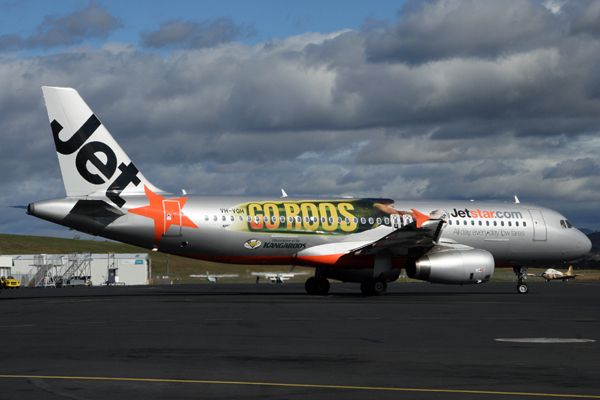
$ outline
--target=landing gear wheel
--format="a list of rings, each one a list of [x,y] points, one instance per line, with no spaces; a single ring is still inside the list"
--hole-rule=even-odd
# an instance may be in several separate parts
[[[366,296],[371,296],[382,295],[386,293],[387,289],[387,284],[384,280],[378,279],[373,279],[366,281],[361,282],[361,292]]]
[[[305,283],[305,289],[308,294],[312,295],[316,295],[317,293],[317,278],[315,277],[309,277]]]
[[[320,277],[316,278],[315,287],[316,291],[315,294],[317,295],[326,296],[328,293],[330,288],[330,284],[328,280],[326,278]]]
[[[525,294],[529,292],[529,288],[527,284],[525,283],[518,283],[517,288],[518,293],[521,294]]]

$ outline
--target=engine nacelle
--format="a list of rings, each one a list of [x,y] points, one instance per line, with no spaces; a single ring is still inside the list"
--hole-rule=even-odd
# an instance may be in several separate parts
[[[469,249],[461,250],[453,249],[451,250],[439,251],[424,255],[416,261],[407,263],[406,268],[407,275],[411,278],[435,283],[450,284],[465,284],[480,283],[488,281],[494,273],[494,259],[491,253],[487,251],[479,249]]]

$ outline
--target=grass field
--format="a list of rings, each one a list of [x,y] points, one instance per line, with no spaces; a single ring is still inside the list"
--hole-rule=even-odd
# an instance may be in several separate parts
[[[223,282],[236,283],[254,282],[256,277],[251,275],[252,272],[289,272],[289,266],[234,265],[195,260],[151,251],[130,245],[101,240],[94,241],[46,237],[0,234],[0,255],[34,254],[61,254],[90,252],[95,253],[150,253],[154,283],[166,283],[172,280],[182,283],[207,283],[206,279],[190,278],[189,275],[199,275],[204,274],[208,271],[212,274],[238,274],[239,278],[228,278]],[[576,270],[577,281],[600,281],[600,270]],[[511,268],[497,268],[491,281],[515,281],[515,276]],[[294,277],[290,281],[303,282],[314,273],[314,269],[310,268],[296,267],[293,272],[307,272],[309,275],[301,275]],[[547,268],[530,268],[527,272],[539,276]],[[421,282],[407,278],[401,278],[397,282]],[[167,259],[169,266],[169,278],[161,278],[167,275]],[[527,278],[532,281],[537,280],[542,281],[542,278]],[[568,266],[558,269],[567,271]]]

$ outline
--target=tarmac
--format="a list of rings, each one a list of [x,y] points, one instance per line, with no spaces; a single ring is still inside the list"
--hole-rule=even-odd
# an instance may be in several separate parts
[[[0,294],[1,322],[0,399],[201,399],[463,399],[600,398],[600,282],[530,282],[530,294],[519,295],[513,283],[491,283],[467,286],[449,286],[424,283],[392,283],[386,296],[363,297],[357,284],[332,283],[329,297],[308,296],[301,284],[213,284],[4,290]]]

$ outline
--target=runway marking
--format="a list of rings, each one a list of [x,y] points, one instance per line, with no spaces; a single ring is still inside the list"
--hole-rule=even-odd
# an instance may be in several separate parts
[[[84,380],[109,381],[136,382],[173,383],[208,384],[235,385],[262,386],[285,387],[294,387],[328,389],[360,390],[381,391],[413,392],[432,393],[453,393],[521,396],[537,396],[575,398],[600,399],[599,395],[556,394],[550,393],[522,392],[489,391],[473,390],[441,389],[404,388],[394,387],[379,387],[357,386],[310,384],[279,383],[269,382],[220,381],[208,380],[159,379],[145,378],[92,377],[78,376],[55,376],[33,375],[0,375],[0,378],[16,379],[20,378],[31,379]]]
[[[170,319],[165,319],[161,320],[136,320],[135,322],[141,323],[142,322],[174,322],[174,320]]]
[[[243,321],[243,319],[205,319],[205,321]]]
[[[589,339],[564,338],[499,338],[494,341],[505,342],[530,343],[588,343],[595,342],[595,340]]]

